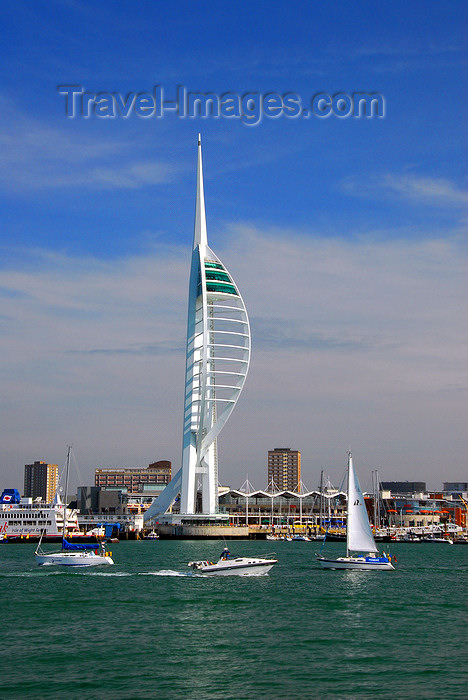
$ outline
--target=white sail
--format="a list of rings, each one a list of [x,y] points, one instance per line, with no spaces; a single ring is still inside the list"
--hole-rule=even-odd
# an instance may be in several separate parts
[[[350,452],[348,455],[348,504],[347,527],[347,549],[352,551],[369,552],[378,552],[369,522],[364,500],[358,478],[354,470],[352,456]]]

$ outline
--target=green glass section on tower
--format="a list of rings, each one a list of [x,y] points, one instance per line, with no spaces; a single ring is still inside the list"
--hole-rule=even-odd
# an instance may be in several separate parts
[[[209,281],[220,281],[227,282],[231,283],[231,280],[229,276],[224,272],[219,271],[215,272],[206,271],[206,280]]]
[[[237,290],[229,275],[222,264],[212,261],[205,261],[204,264],[205,269],[206,289],[207,292],[229,294],[238,296]],[[201,275],[199,275],[197,291],[198,296],[202,294],[201,281]]]
[[[216,292],[223,293],[232,294],[237,296],[237,292],[234,286],[230,284],[218,283],[220,282],[213,283],[207,282],[206,287],[207,292]]]

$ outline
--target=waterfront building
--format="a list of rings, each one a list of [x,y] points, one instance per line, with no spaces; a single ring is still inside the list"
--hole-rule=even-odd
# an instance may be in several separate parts
[[[208,524],[226,520],[225,516],[219,514],[217,438],[237,402],[245,381],[250,362],[250,328],[246,308],[234,279],[214,251],[208,246],[205,210],[201,142],[199,137],[198,150],[196,210],[189,289],[186,354],[185,407],[183,421],[182,466],[165,491],[146,515],[147,521],[159,515],[159,521],[180,493],[180,512],[177,517],[179,522]],[[165,516],[166,522],[174,522],[173,516]],[[198,492],[202,498],[198,502]]]
[[[141,513],[145,512],[165,488],[165,484],[144,484],[140,491],[129,491],[125,488],[103,488],[95,486],[79,486],[77,492],[77,507],[80,513],[84,515],[99,514],[117,515],[118,514],[131,514],[135,512]]]
[[[318,490],[302,492],[287,490],[272,491],[254,490],[247,491],[236,489],[225,488],[220,491],[220,509],[229,515],[230,521],[235,524],[246,524],[263,527],[272,525],[291,528],[300,527],[339,530],[343,528],[346,521],[346,494],[336,489],[324,488],[322,493]],[[364,494],[365,502],[371,524],[379,528],[389,528],[393,534],[403,534],[407,530],[426,535],[431,532],[454,533],[467,527],[468,502],[461,498],[441,497],[437,494],[428,493],[422,494],[395,495],[383,490],[380,494],[382,508],[378,519],[374,521],[375,511],[373,494]]]
[[[120,488],[124,489],[130,493],[141,491],[145,485],[165,485],[169,483],[171,479],[171,461],[162,460],[151,464],[146,468],[109,468],[111,469],[97,468],[95,471],[95,486],[104,489],[116,489]]]
[[[468,482],[443,482],[443,491],[447,493],[456,494],[468,494]]]
[[[426,490],[426,482],[408,481],[387,481],[383,482],[380,482],[380,487],[382,490],[389,491],[393,493],[403,494],[418,493],[424,493]]]
[[[385,525],[412,528],[445,527],[451,524],[458,526],[466,527],[468,506],[460,494],[451,494],[440,492],[434,492],[418,491],[413,493],[409,492],[382,490],[380,496],[382,507],[382,521]],[[422,482],[414,482],[419,487]],[[393,482],[381,482],[384,484]]]
[[[102,527],[106,528],[106,534],[114,532],[113,528],[126,533],[139,532],[144,528],[143,515],[165,488],[165,484],[144,484],[141,491],[128,492],[125,488],[120,489],[110,488],[105,489],[94,486],[79,486],[77,494],[78,522],[80,529],[87,531]]]
[[[273,485],[280,490],[297,490],[299,484],[301,480],[301,453],[288,447],[286,448],[278,448],[268,451],[268,483]]]
[[[42,461],[37,461],[24,467],[24,496],[29,497],[33,499],[40,498],[46,503],[53,503],[58,486],[59,476],[59,469],[57,464],[49,464]]]

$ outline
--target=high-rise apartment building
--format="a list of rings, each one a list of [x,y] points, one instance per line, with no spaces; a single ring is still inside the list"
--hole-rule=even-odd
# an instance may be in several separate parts
[[[119,488],[126,489],[128,493],[133,493],[143,491],[146,485],[155,484],[168,484],[171,479],[171,461],[162,460],[151,464],[146,468],[117,468],[109,469],[99,468],[95,470],[95,486],[103,488]]]
[[[47,503],[53,502],[58,485],[59,475],[58,465],[54,464],[49,464],[42,461],[35,461],[33,464],[25,465],[24,478],[24,496],[35,498],[41,497]]]
[[[296,490],[301,479],[301,452],[287,448],[276,448],[268,452],[268,484],[273,483],[275,488],[282,490]]]

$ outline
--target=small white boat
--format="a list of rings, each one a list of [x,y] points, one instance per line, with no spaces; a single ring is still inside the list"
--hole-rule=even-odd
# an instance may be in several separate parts
[[[290,541],[310,541],[310,538],[306,535],[301,535],[297,534],[292,536]]]
[[[411,534],[407,534],[400,538],[399,537],[399,541],[406,542],[420,542],[421,540],[418,536]]]
[[[277,563],[277,559],[271,559],[251,557],[233,557],[226,548],[222,553],[220,559],[215,563],[204,560],[189,562],[188,566],[192,568],[195,572],[210,575],[232,575],[255,576],[263,575],[269,572],[273,565]]]
[[[429,535],[424,537],[423,537],[421,541],[423,542],[438,543],[443,543],[452,545],[453,543],[453,539],[437,536]]]
[[[110,553],[105,550],[104,542],[99,545],[78,544],[68,543],[65,539],[62,543],[62,550],[50,553],[43,552],[38,545],[35,555],[38,565],[86,566],[109,565],[113,565],[114,561],[111,557]],[[70,546],[71,550],[64,548],[64,544]],[[94,549],[89,548],[94,547]]]
[[[145,535],[143,539],[146,540],[152,540],[159,539],[159,536],[157,532],[153,530],[146,535]]]
[[[66,538],[67,526],[67,512],[66,499],[67,493],[71,451],[69,446],[67,455],[66,470],[65,501],[63,507],[62,546],[60,550],[55,552],[44,552],[41,547],[44,531],[42,531],[41,537],[35,552],[35,557],[38,565],[86,566],[109,565],[113,565],[114,563],[110,555],[106,550],[103,541],[100,545],[96,544],[81,544],[69,542]]]
[[[352,455],[348,452],[348,481],[347,498],[348,502],[347,513],[347,541],[346,556],[330,559],[317,555],[318,560],[323,568],[334,569],[350,569],[367,571],[374,570],[393,570],[392,557],[384,553],[380,556],[371,529],[363,496],[359,482],[353,466]],[[350,555],[350,551],[357,552],[367,552],[367,555]]]

